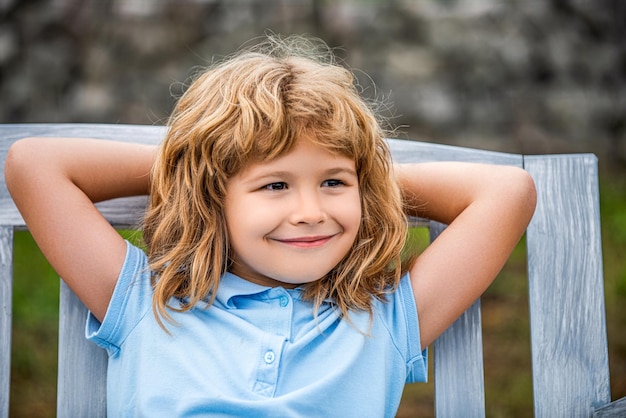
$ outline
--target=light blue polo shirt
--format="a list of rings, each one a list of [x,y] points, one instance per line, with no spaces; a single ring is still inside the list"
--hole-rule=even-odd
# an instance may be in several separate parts
[[[107,409],[109,417],[189,417],[208,416],[231,417],[318,417],[341,416],[368,417],[393,417],[397,410],[405,383],[425,381],[427,374],[426,351],[421,352],[417,313],[409,279],[406,275],[387,303],[375,302],[371,329],[368,314],[356,312],[349,315],[353,325],[340,318],[330,301],[323,304],[315,321],[312,303],[302,300],[301,289],[270,288],[253,284],[227,272],[222,279],[214,304],[209,307],[203,303],[184,313],[171,312],[177,325],[166,323],[170,336],[160,328],[152,313],[152,290],[146,256],[141,249],[128,244],[126,259],[105,318],[101,325],[91,314],[87,321],[87,337],[108,351]]]

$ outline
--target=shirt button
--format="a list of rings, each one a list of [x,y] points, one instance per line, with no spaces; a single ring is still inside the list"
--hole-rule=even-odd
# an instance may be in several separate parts
[[[283,296],[281,298],[280,296],[279,302],[281,307],[285,307],[287,306],[289,302],[287,297]]]
[[[265,353],[264,357],[264,361],[268,364],[270,364],[274,362],[275,358],[275,354],[273,351],[269,350]]]

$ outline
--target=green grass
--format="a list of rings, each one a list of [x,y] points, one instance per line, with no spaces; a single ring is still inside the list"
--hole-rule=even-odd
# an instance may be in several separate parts
[[[56,275],[42,256],[27,232],[15,232],[14,291],[10,417],[55,417],[59,281]],[[525,245],[522,241],[499,276],[482,298],[483,336],[485,356],[485,381],[487,417],[532,417],[532,392],[525,255]],[[601,204],[607,321],[611,373],[612,399],[626,396],[626,319],[626,212],[626,185],[623,180],[601,185]],[[433,416],[432,355],[429,384],[407,385],[398,417]],[[422,228],[414,233],[413,238],[419,248],[427,244],[427,235]],[[136,235],[124,233],[126,237],[136,240]]]
[[[14,235],[14,268],[12,355],[11,374],[10,417],[54,417],[56,413],[56,399],[58,340],[58,311],[60,288],[60,282],[58,276],[41,253],[30,234],[24,231],[16,231]],[[119,231],[122,236],[138,245],[141,235],[135,231]]]
[[[58,278],[37,247],[29,233],[25,232],[16,232],[14,236],[14,268],[12,358],[11,371],[10,417],[55,417],[58,338],[58,307],[60,286]]]
[[[626,396],[626,331],[626,327],[626,176],[614,176],[612,183],[601,185],[600,204],[602,228],[603,260],[604,268],[607,328],[609,347],[609,363],[611,371],[611,385],[612,399],[619,399]]]

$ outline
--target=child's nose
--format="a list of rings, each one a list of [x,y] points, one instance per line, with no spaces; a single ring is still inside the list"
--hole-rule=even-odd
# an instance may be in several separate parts
[[[298,194],[292,213],[291,217],[292,223],[315,224],[323,222],[328,218],[320,195],[314,192],[302,192]]]

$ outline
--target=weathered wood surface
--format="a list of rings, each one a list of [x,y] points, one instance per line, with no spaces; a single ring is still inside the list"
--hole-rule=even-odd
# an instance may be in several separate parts
[[[523,156],[514,154],[459,147],[453,146],[407,140],[393,139],[388,139],[394,161],[400,163],[419,162],[442,161],[459,161],[505,165],[511,165],[521,167],[523,166]]]
[[[447,417],[454,418],[459,416],[459,411],[463,411],[463,418],[485,417],[484,375],[480,299],[473,303],[433,344],[434,352],[434,367],[435,415],[440,418]],[[445,225],[432,221],[430,228],[431,242],[445,229]]]
[[[66,284],[61,281],[59,323],[59,363],[57,393],[57,417],[87,417],[91,418],[106,417],[106,378],[107,356],[106,351],[85,339],[85,321],[87,314],[87,309]]]
[[[588,417],[593,408],[610,403],[609,374],[605,317],[597,167],[597,160],[592,154],[531,157],[525,157],[525,167],[534,178],[538,192],[537,210],[527,231],[531,333],[535,412],[536,417]]]
[[[598,409],[593,412],[593,418],[621,418],[626,417],[626,397],[619,400],[615,401],[610,404],[605,406]]]
[[[0,226],[0,417],[8,417],[9,405],[8,395],[10,390],[10,367],[11,345],[12,302],[12,269],[13,247],[13,228],[10,226]]]
[[[543,156],[531,157],[402,140],[389,140],[394,159],[399,162],[445,161],[466,161],[513,165],[527,168],[535,178],[539,193],[538,213],[531,224],[528,236],[534,388],[537,417],[589,416],[596,407],[603,418],[613,411],[624,412],[624,400],[609,404],[607,345],[604,314],[597,181],[597,163],[593,155]],[[478,301],[435,343],[436,414],[440,416],[485,416],[480,309]],[[63,286],[61,300],[58,416],[104,416],[106,369],[105,353],[84,340],[85,308],[67,287]],[[3,173],[0,188],[0,292],[0,417],[8,416],[8,399],[10,342],[12,238],[13,228],[25,228],[24,223],[7,193]],[[9,145],[17,139],[28,136],[57,136],[88,137],[147,143],[159,143],[165,134],[165,128],[160,126],[72,124],[28,124],[24,125],[0,125],[0,160],[3,164]],[[116,227],[131,227],[138,224],[145,202],[145,197],[108,201],[98,205],[104,216]],[[444,226],[437,224],[430,229],[435,237]],[[79,404],[77,400],[87,398],[87,403]]]

